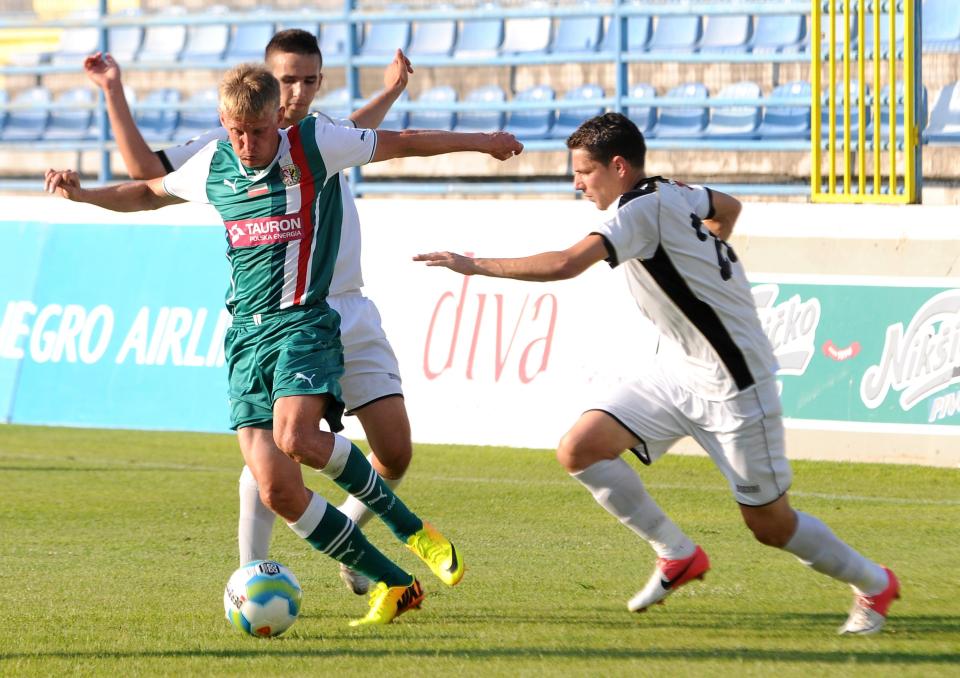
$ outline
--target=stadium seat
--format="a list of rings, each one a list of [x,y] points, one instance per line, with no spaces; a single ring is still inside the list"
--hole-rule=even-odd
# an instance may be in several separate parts
[[[931,142],[940,143],[950,143],[955,144],[960,143],[960,80],[947,85],[941,90],[931,111],[929,123],[924,136]]]
[[[604,113],[604,106],[598,105],[574,108],[558,109],[556,121],[551,131],[550,137],[557,139],[567,139],[584,121]],[[582,101],[586,104],[590,101],[604,98],[605,94],[603,88],[596,84],[585,84],[568,90],[563,96],[562,101]]]
[[[960,7],[956,0],[924,0],[922,7],[922,47],[924,52],[960,52]]]
[[[58,47],[51,56],[52,63],[58,65],[76,65],[82,62],[85,57],[99,49],[99,30],[95,27],[69,27],[62,30]],[[97,13],[89,11],[80,11],[69,15],[69,19],[91,20],[96,18]]]
[[[649,105],[632,105],[627,108],[627,117],[635,123],[640,131],[646,136],[652,136],[654,126],[657,120],[657,107]],[[630,87],[630,98],[652,98],[656,97],[656,90],[652,85],[645,83],[637,83]]]
[[[854,13],[849,23],[849,34],[845,34],[844,29],[845,19],[841,11],[837,11],[835,17],[835,27],[836,53],[841,55],[845,42],[849,39],[851,46],[851,54],[856,50],[857,25],[856,14]],[[821,23],[821,53],[824,57],[828,54],[830,34],[830,23],[828,14],[824,14]]]
[[[776,102],[787,98],[802,97],[809,101],[811,94],[811,84],[805,81],[795,81],[780,85],[772,91],[766,102],[763,117],[757,131],[761,139],[776,139],[805,140],[810,138],[811,129],[810,124],[810,106],[780,105]]]
[[[408,122],[408,127],[412,129],[432,129],[448,131],[452,130],[454,124],[455,112],[451,110],[439,110],[433,111],[427,110],[410,111]],[[457,102],[457,91],[451,86],[437,86],[422,92],[416,100],[420,103],[439,103],[444,104]]]
[[[627,52],[644,52],[651,36],[653,23],[651,15],[635,15],[627,18]],[[606,30],[599,50],[606,53],[615,53],[619,45],[614,18],[610,18],[607,23]]]
[[[647,51],[652,52],[670,51],[675,52],[691,52],[695,51],[702,34],[702,21],[700,16],[688,15],[666,15],[658,17],[651,37],[647,45]]]
[[[230,63],[236,63],[262,60],[264,53],[264,49],[274,34],[274,26],[272,22],[264,21],[265,22],[236,24],[231,27],[231,36],[224,60]],[[257,13],[264,13],[271,10],[264,8],[260,8],[251,12],[251,16]]]
[[[886,58],[889,47],[889,35],[890,15],[885,13],[880,15],[880,53],[882,58]],[[867,58],[872,58],[874,36],[873,32],[874,20],[874,14],[867,14],[865,20],[865,30],[863,47]],[[902,56],[904,22],[904,18],[903,14],[897,13],[895,20],[895,26],[897,54]]]
[[[317,110],[322,112],[328,116],[335,119],[347,119],[352,112],[350,105],[350,95],[349,91],[345,86],[325,93],[315,99],[311,106],[311,110]]]
[[[555,119],[555,111],[549,107],[542,109],[532,109],[518,110],[509,114],[504,130],[512,133],[519,138],[530,140],[548,138]],[[514,102],[541,102],[548,105],[554,101],[556,97],[554,90],[548,85],[536,85],[521,91],[514,98]]]
[[[661,138],[673,138],[700,137],[708,122],[709,114],[708,109],[706,105],[700,107],[692,107],[660,106],[659,118],[654,128],[654,136]],[[701,83],[690,83],[672,88],[665,96],[672,98],[706,99],[710,94],[705,85]]]
[[[109,51],[121,67],[134,61],[143,41],[144,31],[143,26],[114,26],[108,30]],[[118,18],[125,17],[142,17],[140,8],[128,8],[111,15]]]
[[[324,60],[341,58],[345,57],[349,50],[348,35],[347,25],[343,23],[325,23],[322,27],[319,36],[319,45]]]
[[[385,115],[384,118],[376,128],[394,131],[399,131],[407,128],[408,114],[406,111],[400,111],[391,107]],[[403,103],[409,101],[409,96],[407,91],[403,91],[397,99],[395,103]],[[379,90],[371,95],[371,99],[379,95],[383,90]]]
[[[224,23],[203,24],[188,26],[184,49],[180,57],[182,61],[216,65],[222,61],[227,49],[230,35],[230,27]],[[204,15],[212,15],[225,14],[230,10],[222,5],[213,5],[204,10]]]
[[[93,90],[86,87],[79,87],[66,90],[56,97],[54,103],[68,108],[64,110],[51,111],[47,127],[43,135],[45,139],[54,140],[80,140],[88,137],[95,112],[90,107],[95,102]]]
[[[218,94],[216,88],[207,88],[193,92],[184,104],[197,105],[203,107],[195,110],[182,110],[173,136],[175,140],[182,141],[190,139],[204,132],[220,127],[220,121],[218,111]]]
[[[705,18],[705,26],[699,44],[699,52],[735,52],[744,53],[748,51],[750,38],[752,37],[752,17],[745,15],[714,15]]]
[[[7,141],[27,141],[40,139],[46,129],[49,117],[49,110],[38,108],[42,106],[48,106],[51,102],[51,93],[46,87],[38,86],[21,92],[12,99],[11,106],[25,106],[26,108],[9,112],[3,131],[2,140]]]
[[[456,132],[486,132],[497,131],[503,128],[505,117],[504,111],[488,110],[465,111],[459,114],[456,124]],[[503,89],[497,85],[488,85],[471,90],[467,93],[464,99],[465,103],[501,104],[506,101],[506,95]]]
[[[774,53],[785,50],[797,50],[801,47],[806,36],[806,15],[759,15],[756,19],[753,35],[749,43],[749,47],[753,53]]]
[[[0,90],[0,138],[2,138],[2,132],[7,120],[8,112],[5,107],[9,104],[9,98],[6,90]]]
[[[885,138],[889,133],[888,127],[890,118],[889,101],[889,85],[883,85],[876,103],[879,107],[881,134]],[[895,91],[896,95],[896,134],[899,139],[903,139],[904,133],[905,107],[904,83],[898,80]],[[919,114],[917,122],[918,128],[922,131],[926,126],[928,109],[927,90],[925,86],[921,86],[921,92]],[[874,115],[867,120],[866,132],[868,136],[873,135]]]
[[[90,126],[87,133],[87,138],[95,140],[100,139],[100,121],[95,109],[91,116]],[[123,89],[125,98],[131,111],[136,111],[137,101],[137,95],[135,90],[128,85],[124,84]],[[106,139],[114,139],[113,130],[107,118],[106,131]]]
[[[144,33],[143,43],[141,49],[137,55],[137,62],[154,62],[161,61],[172,62],[177,61],[185,46],[187,31],[185,25],[149,25],[149,21]],[[186,10],[179,6],[170,6],[159,12],[157,16],[173,17],[186,14]]]
[[[570,16],[557,19],[555,36],[551,45],[551,52],[566,54],[589,53],[595,52],[599,46],[602,32],[602,17]]]
[[[845,113],[844,98],[844,86],[842,82],[837,84],[835,98],[836,102],[835,115],[836,138],[838,146],[842,145],[844,130]],[[859,107],[858,84],[856,80],[851,80],[850,87],[851,96],[850,115],[850,138],[855,141],[859,134]],[[828,102],[825,97],[821,107],[821,137],[824,141],[828,140],[830,115]],[[872,118],[871,105],[867,103],[865,107],[865,115],[868,122]],[[869,89],[866,93],[868,102],[870,98]]]
[[[504,28],[502,19],[476,19],[463,21],[454,50],[454,57],[459,58],[474,58],[472,59],[495,57],[504,38]],[[487,4],[480,8],[492,8],[496,6]]]
[[[457,36],[457,23],[452,20],[444,20],[440,21],[424,21],[416,23],[412,29],[412,36],[406,53],[413,58],[421,56],[449,56],[453,51]],[[449,9],[449,6],[440,6],[435,9]]]
[[[552,23],[550,17],[533,17],[529,18],[507,18],[504,23],[504,37],[500,49],[501,54],[508,55],[535,55],[546,54],[551,43]],[[535,2],[527,5],[532,8],[540,7],[544,4]]]
[[[710,138],[739,139],[753,139],[758,137],[757,129],[760,123],[761,111],[760,104],[741,106],[726,106],[712,109],[709,123],[704,131],[704,136]],[[760,99],[762,95],[759,85],[753,82],[739,82],[723,87],[717,95],[718,98],[725,98]]]
[[[136,123],[144,138],[148,141],[165,141],[170,140],[176,128],[179,117],[179,111],[171,107],[179,104],[181,99],[180,91],[170,88],[162,88],[149,92],[140,102],[136,115]],[[159,107],[151,110],[141,109],[143,105]]]
[[[397,49],[406,50],[410,39],[410,23],[405,20],[369,22],[366,26],[365,37],[359,52],[360,56],[373,57],[393,57]],[[391,5],[387,8],[393,13],[402,13],[405,8],[397,5]]]
[[[305,15],[303,19],[299,19],[289,20],[278,24],[276,28],[278,32],[282,30],[297,29],[305,31],[318,37],[318,40],[321,36],[321,27],[316,19],[309,18],[316,10],[310,7],[303,7],[300,13]],[[273,11],[273,7],[264,7],[264,11]],[[338,24],[328,23],[323,26],[337,26]],[[327,57],[326,53],[322,53],[325,63]],[[341,31],[344,36],[345,31]],[[338,25],[342,28],[343,24]]]

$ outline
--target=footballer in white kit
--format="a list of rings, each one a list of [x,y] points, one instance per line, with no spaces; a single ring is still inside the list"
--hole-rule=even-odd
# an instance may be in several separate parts
[[[781,408],[775,380],[776,360],[759,320],[747,279],[733,249],[727,243],[742,206],[729,195],[645,175],[645,140],[633,122],[619,113],[608,113],[584,122],[567,140],[574,172],[574,187],[603,210],[618,200],[617,214],[567,249],[518,258],[472,258],[449,252],[422,253],[413,259],[462,273],[542,282],[572,278],[599,261],[625,267],[628,286],[641,311],[660,331],[658,350],[647,373],[586,410],[559,443],[557,458],[570,475],[586,487],[602,507],[648,543],[657,554],[656,568],[644,587],[626,604],[629,610],[642,613],[686,583],[703,577],[710,568],[708,556],[658,507],[634,469],[622,459],[623,450],[631,450],[647,465],[658,459],[678,439],[689,434],[700,443],[726,477],[746,525],[762,544],[784,549],[815,570],[852,585],[855,601],[841,634],[872,634],[884,627],[890,603],[900,595],[895,573],[857,553],[814,516],[792,509],[787,498],[792,473],[785,455]]]

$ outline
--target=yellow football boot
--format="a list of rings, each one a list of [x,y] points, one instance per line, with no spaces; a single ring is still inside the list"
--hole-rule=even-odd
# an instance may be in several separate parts
[[[389,587],[383,582],[378,583],[370,595],[370,609],[365,617],[351,621],[349,626],[354,627],[369,625],[383,625],[388,624],[395,618],[408,610],[420,607],[425,595],[419,582],[415,578],[408,586],[399,586]]]
[[[407,547],[426,563],[437,577],[449,586],[454,586],[462,579],[465,569],[464,564],[453,544],[449,541],[431,525],[424,520],[422,529],[410,537],[407,542]]]

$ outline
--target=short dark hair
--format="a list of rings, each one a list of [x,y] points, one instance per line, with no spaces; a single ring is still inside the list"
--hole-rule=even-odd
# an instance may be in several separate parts
[[[606,113],[585,121],[565,142],[569,150],[585,149],[593,160],[606,165],[616,156],[621,156],[632,165],[642,169],[645,164],[645,155],[646,149],[643,135],[633,122],[620,113]]]
[[[275,52],[292,53],[306,55],[317,55],[322,69],[322,55],[315,35],[302,29],[287,29],[275,33],[265,48],[265,61]]]

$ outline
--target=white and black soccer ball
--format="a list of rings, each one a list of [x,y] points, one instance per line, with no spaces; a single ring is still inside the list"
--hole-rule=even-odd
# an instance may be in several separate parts
[[[287,630],[296,620],[301,609],[302,589],[295,575],[287,568],[278,562],[267,560],[257,560],[246,564],[235,571],[228,580],[224,593],[224,605],[226,618],[238,629],[248,634],[259,637],[277,636]]]

